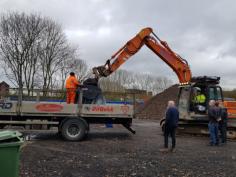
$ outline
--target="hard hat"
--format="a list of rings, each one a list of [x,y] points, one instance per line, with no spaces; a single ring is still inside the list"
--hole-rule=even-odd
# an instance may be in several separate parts
[[[73,76],[76,74],[74,72],[70,72],[70,75]]]

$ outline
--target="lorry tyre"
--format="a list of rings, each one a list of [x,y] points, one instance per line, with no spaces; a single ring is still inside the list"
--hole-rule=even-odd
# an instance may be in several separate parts
[[[69,141],[79,141],[83,139],[86,134],[87,124],[86,126],[86,121],[81,119],[82,118],[69,118],[65,121],[64,122],[62,126],[61,133],[61,134],[63,138]]]
[[[67,118],[64,118],[64,120],[63,118],[59,124],[58,129],[58,135],[61,136],[62,136],[62,127],[65,122],[66,120],[67,122]]]
[[[164,135],[165,129],[165,123],[163,123],[162,127],[161,127],[163,135]]]
[[[165,119],[164,118],[160,121],[160,125],[163,135],[165,131]]]
[[[89,131],[90,129],[88,123],[86,129],[84,139],[87,139],[88,137]]]

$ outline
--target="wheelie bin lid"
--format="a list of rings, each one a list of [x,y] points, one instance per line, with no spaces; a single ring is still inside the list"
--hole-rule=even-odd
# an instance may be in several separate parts
[[[16,131],[4,130],[6,131],[0,131],[0,144],[4,143],[15,142],[23,142],[22,134],[20,132]]]

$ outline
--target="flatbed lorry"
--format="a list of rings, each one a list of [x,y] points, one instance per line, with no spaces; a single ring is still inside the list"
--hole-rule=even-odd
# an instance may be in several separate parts
[[[134,114],[133,105],[127,104],[83,104],[83,91],[80,91],[78,103],[74,104],[69,104],[60,101],[56,102],[44,101],[39,101],[40,99],[33,101],[28,101],[10,100],[4,99],[0,101],[0,128],[3,128],[7,125],[22,126],[26,129],[39,129],[43,130],[52,128],[53,127],[58,127],[58,133],[66,140],[73,141],[77,141],[81,140],[86,137],[89,132],[89,124],[121,124],[131,132],[134,133],[136,132],[131,128],[133,115]]]

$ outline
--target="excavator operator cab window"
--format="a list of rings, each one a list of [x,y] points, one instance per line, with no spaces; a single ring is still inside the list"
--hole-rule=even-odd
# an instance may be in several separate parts
[[[208,93],[207,98],[208,96],[207,101],[207,110],[209,106],[209,101],[212,100],[220,101],[221,102],[223,101],[222,90],[220,86],[216,86],[212,85],[214,86],[209,86],[208,89]]]
[[[216,87],[217,96],[217,100],[222,101],[223,101],[222,92],[222,91],[221,87]]]
[[[196,114],[206,114],[209,105],[209,101],[212,100],[223,101],[222,91],[221,87],[213,85],[209,86],[205,85],[198,85],[193,87],[192,88],[191,93],[190,108],[190,112],[194,112]]]
[[[215,88],[213,87],[211,87],[207,90],[210,90],[208,92],[209,96],[208,100],[215,100]]]
[[[221,87],[213,85],[211,86],[199,85],[201,86],[196,86],[192,88],[191,97],[190,112],[193,112],[197,114],[206,114],[208,107],[209,100],[212,100],[223,101],[222,92],[222,91]]]
[[[208,93],[209,95],[208,100],[212,100],[223,101],[222,92],[222,91],[221,87],[217,86],[216,87],[214,86],[208,88]]]

